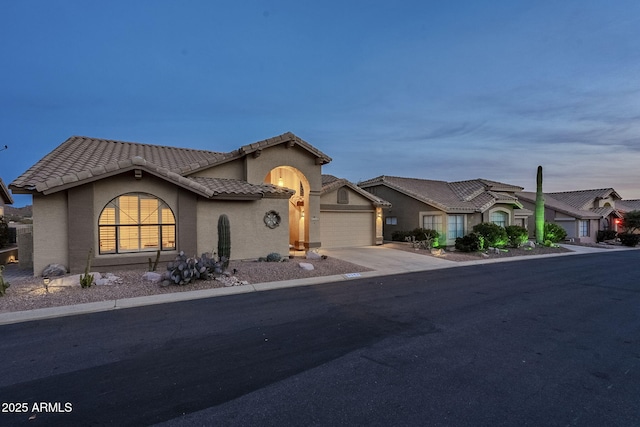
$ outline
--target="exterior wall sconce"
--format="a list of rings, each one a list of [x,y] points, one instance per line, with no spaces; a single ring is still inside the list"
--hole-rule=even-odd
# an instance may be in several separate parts
[[[305,216],[305,212],[303,208],[301,211],[301,218],[304,218]]]
[[[377,211],[377,217],[380,218],[382,217],[382,212],[380,208],[378,208]]]
[[[283,187],[283,180],[281,176],[278,180],[278,185],[279,187]]]
[[[142,170],[140,169],[135,169],[134,172],[134,176],[136,180],[138,180],[142,179]]]

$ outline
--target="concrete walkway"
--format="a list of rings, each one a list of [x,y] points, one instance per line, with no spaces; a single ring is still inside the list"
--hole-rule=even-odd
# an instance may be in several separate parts
[[[459,262],[378,246],[320,250],[322,254],[333,257],[372,269],[374,271],[339,275],[280,281],[168,294],[164,294],[82,304],[70,306],[53,307],[19,312],[0,313],[0,325],[36,320],[40,320],[73,315],[167,303],[253,292],[350,280],[361,278],[381,276],[491,263],[506,262],[590,253],[604,253],[623,250],[637,250],[637,248],[618,247],[606,249],[570,245],[566,246],[573,251],[557,254],[524,256]],[[26,274],[12,266],[9,274]]]

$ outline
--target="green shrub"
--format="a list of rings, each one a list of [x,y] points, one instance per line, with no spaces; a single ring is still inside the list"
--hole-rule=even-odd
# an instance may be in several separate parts
[[[473,232],[468,234],[463,237],[456,238],[455,243],[455,248],[462,252],[475,252],[483,250],[485,248],[485,244],[484,237],[477,233]]]
[[[391,237],[392,241],[398,241],[405,242],[407,237],[411,236],[411,232],[407,231],[406,231],[396,230],[398,231],[393,231]]]
[[[638,234],[626,233],[621,233],[617,236],[619,237],[621,242],[623,246],[633,247],[637,246],[640,241],[640,235]]]
[[[544,241],[550,240],[552,243],[556,243],[565,240],[567,236],[567,232],[560,226],[554,223],[545,222],[544,227]]]
[[[617,232],[613,230],[598,230],[596,238],[597,242],[602,242],[608,240],[612,240],[616,238],[617,236]]]
[[[482,223],[474,226],[472,231],[482,236],[484,240],[485,247],[504,247],[508,242],[508,237],[504,227],[498,225],[493,223]]]
[[[514,248],[518,248],[528,240],[528,230],[521,226],[515,225],[511,225],[504,228],[508,237],[509,246]]]

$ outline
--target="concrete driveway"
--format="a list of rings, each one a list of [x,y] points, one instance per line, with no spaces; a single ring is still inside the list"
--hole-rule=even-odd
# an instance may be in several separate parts
[[[520,256],[516,257],[481,259],[466,261],[454,261],[390,248],[383,246],[373,246],[327,249],[319,249],[320,253],[375,270],[376,275],[384,275],[458,267],[472,265],[502,262],[510,262],[533,258],[537,259],[549,257],[566,256],[591,253],[606,253],[612,251],[640,249],[623,247],[607,248],[602,248],[573,245],[567,245],[566,247],[572,251],[554,254]]]
[[[455,262],[431,256],[427,256],[381,246],[367,246],[365,247],[359,247],[328,249],[321,249],[319,253],[332,257],[376,270],[378,273],[384,275],[438,269],[457,266]]]

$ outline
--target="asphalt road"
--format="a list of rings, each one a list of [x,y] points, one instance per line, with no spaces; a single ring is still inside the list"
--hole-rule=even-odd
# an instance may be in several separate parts
[[[640,426],[640,250],[473,266],[256,293],[0,326],[0,425],[53,425],[286,426],[290,425],[443,426]]]

